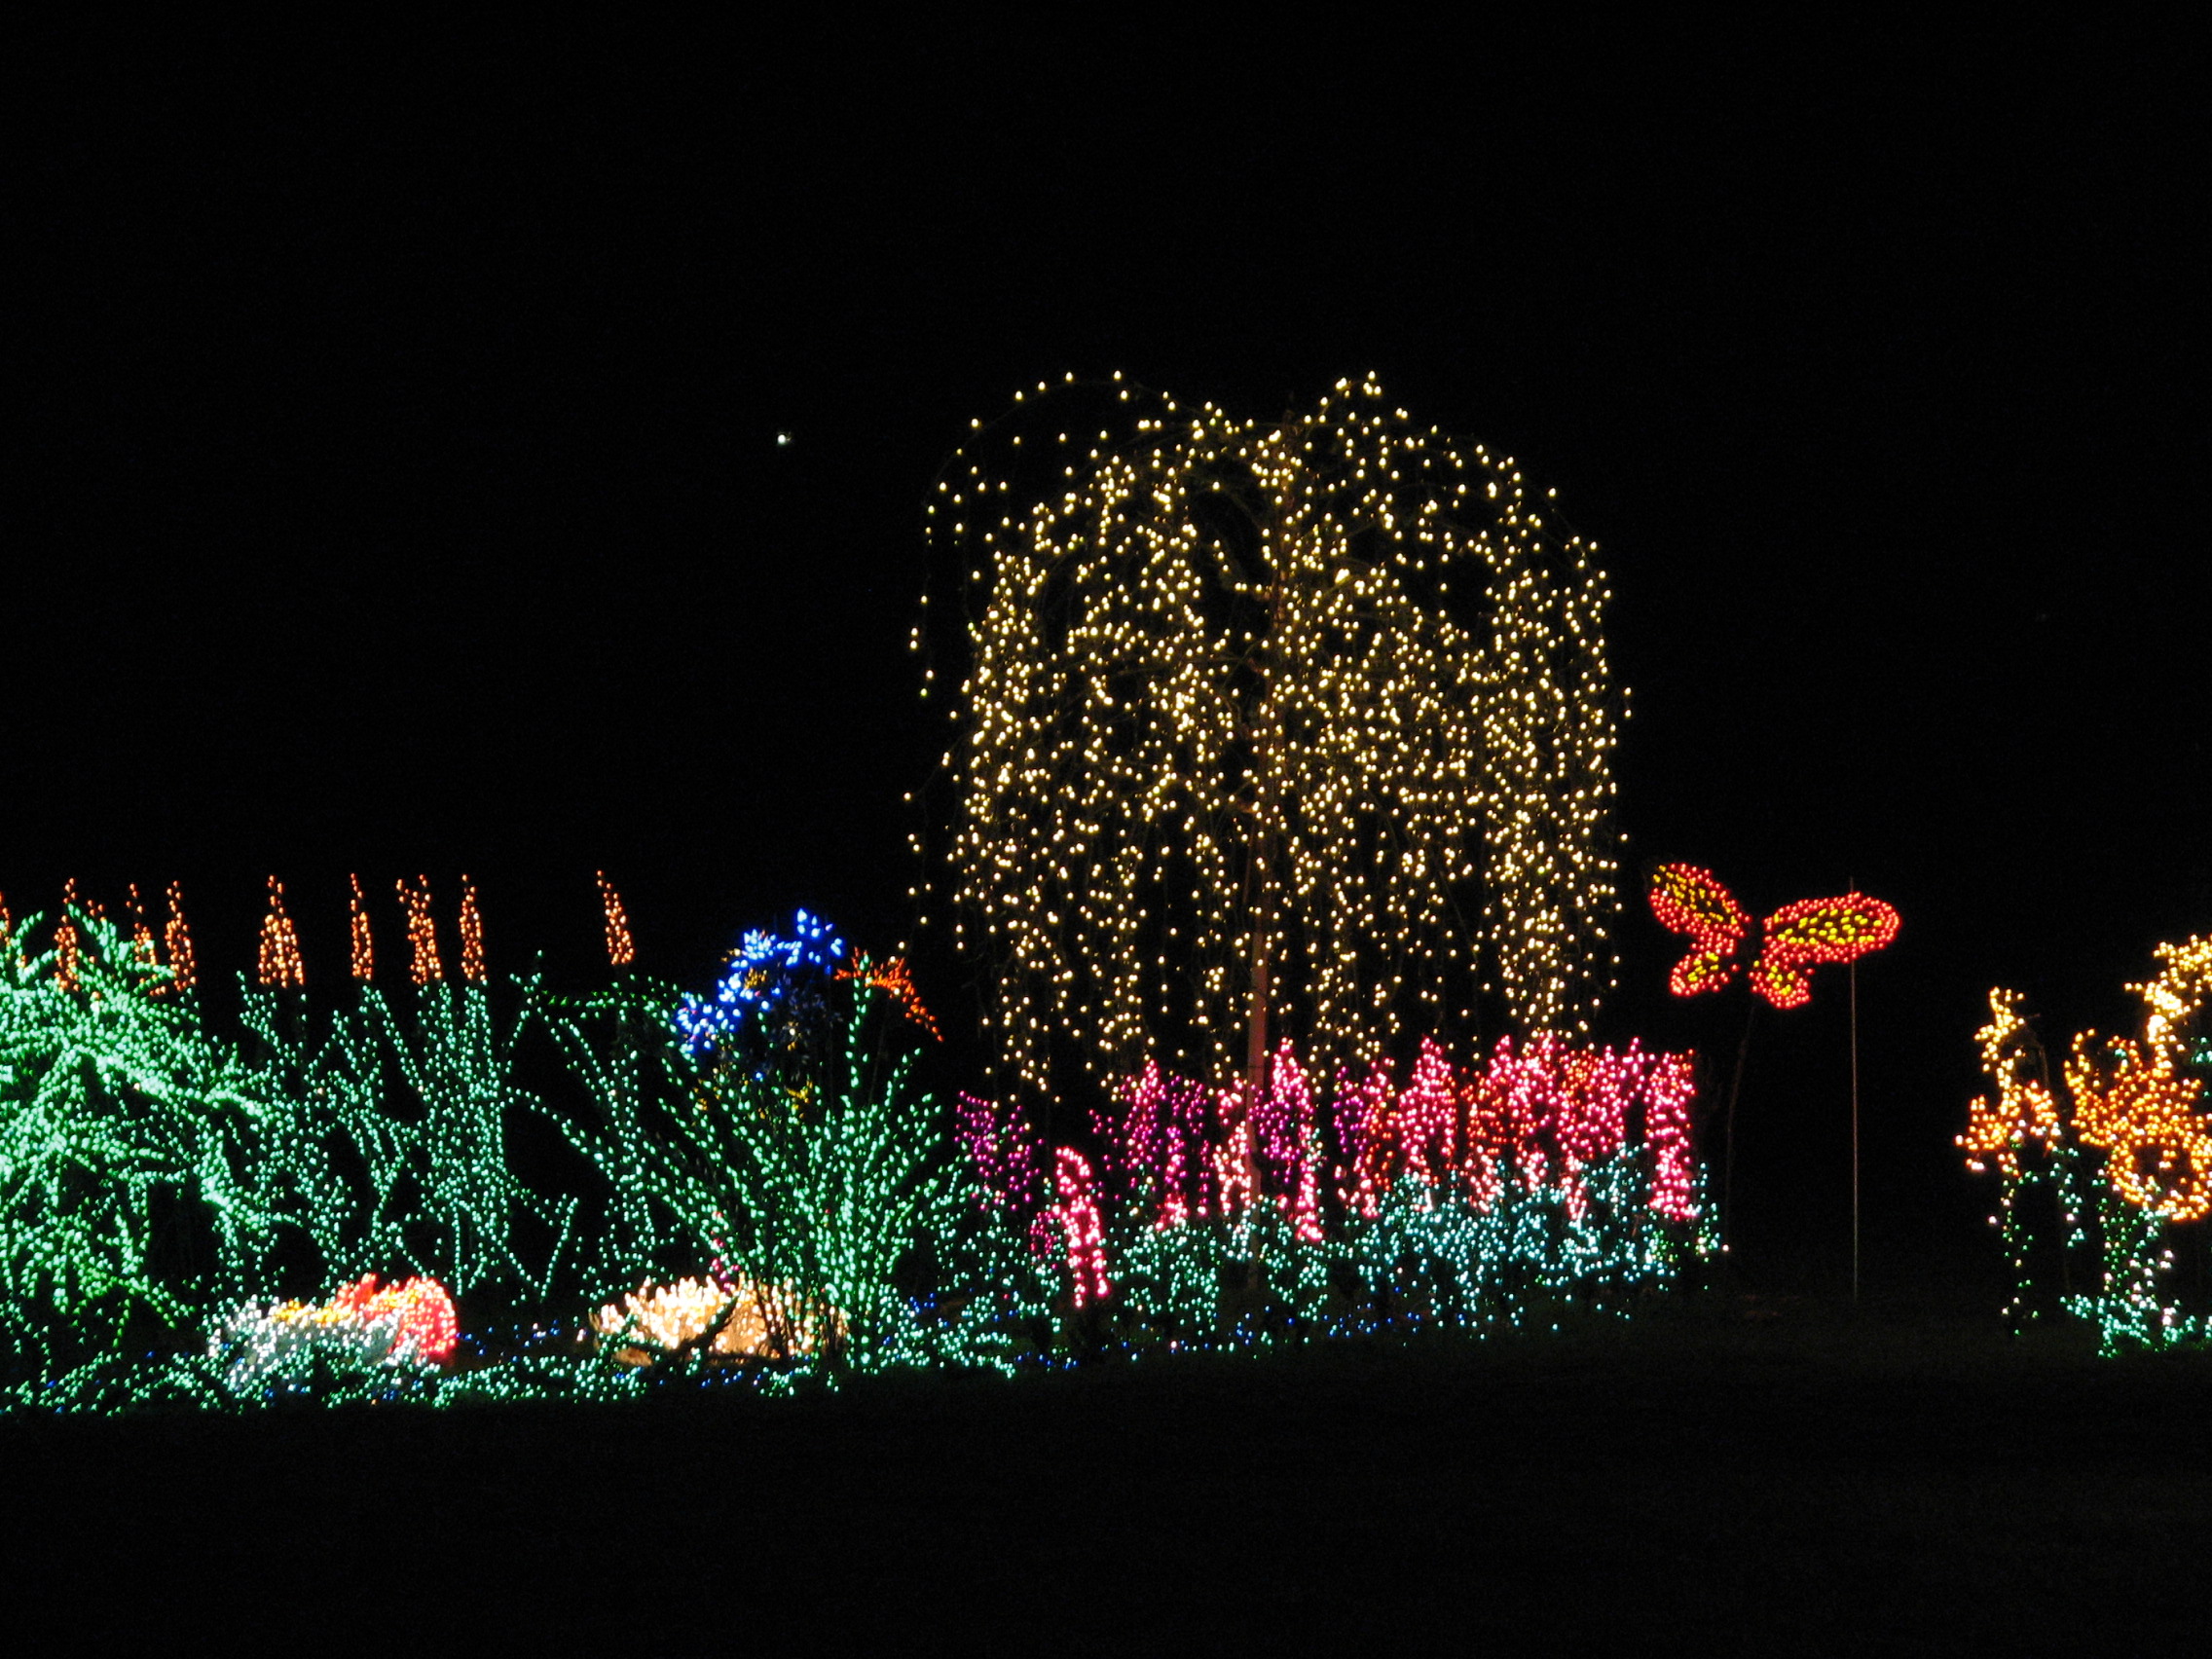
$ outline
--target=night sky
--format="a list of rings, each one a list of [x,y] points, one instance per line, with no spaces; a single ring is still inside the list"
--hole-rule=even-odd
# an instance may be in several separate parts
[[[1328,41],[1287,57],[1223,32],[1106,39],[883,41],[530,39],[379,70],[320,40],[196,36],[129,85],[76,64],[44,80],[10,239],[25,294],[11,311],[3,891],[16,913],[52,906],[66,876],[108,903],[180,879],[205,969],[248,968],[266,874],[284,878],[314,979],[342,974],[345,876],[477,878],[494,966],[598,973],[597,867],[623,889],[647,969],[699,985],[739,932],[812,907],[880,949],[913,934],[905,808],[937,756],[905,644],[930,569],[922,497],[962,432],[1039,378],[1112,373],[1255,414],[1309,405],[1337,379],[1371,371],[1415,417],[1517,456],[1612,572],[1611,663],[1636,699],[1617,772],[1630,859],[1708,863],[1757,911],[1857,883],[1903,911],[1903,936],[1858,977],[1870,1254],[1882,1261],[1964,1239],[1986,1204],[1954,1157],[1988,986],[2027,990],[2053,1037],[2124,1020],[2154,942],[2212,928],[2202,663],[2206,184],[2193,56],[2175,42],[2062,32],[1971,40],[1644,38]],[[1842,974],[1825,971],[1808,1012],[1759,1016],[1739,1119],[1740,1242],[1831,1279],[1848,1246],[1848,1040]],[[1631,888],[1624,982],[1604,1035],[1701,1050],[1724,1090],[1746,993],[1676,1007],[1658,989],[1672,952]],[[925,955],[923,993],[957,1016],[968,990]]]

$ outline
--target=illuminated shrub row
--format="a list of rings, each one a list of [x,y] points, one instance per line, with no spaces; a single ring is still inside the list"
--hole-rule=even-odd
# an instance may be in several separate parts
[[[692,997],[639,974],[619,900],[602,878],[613,982],[585,998],[486,974],[481,911],[465,884],[459,911],[459,982],[447,978],[427,882],[404,883],[408,981],[384,991],[358,882],[351,891],[349,992],[311,1003],[297,937],[274,881],[239,1042],[210,1032],[175,891],[164,932],[73,903],[54,926],[0,917],[0,1374],[17,1404],[102,1410],[162,1398],[236,1407],[303,1391],[317,1398],[622,1397],[675,1379],[774,1385],[900,1364],[1012,1367],[1127,1347],[1204,1346],[1380,1329],[1522,1322],[1567,1298],[1604,1300],[1667,1278],[1703,1238],[1682,1056],[1507,1043],[1462,1073],[1429,1044],[1400,1082],[1385,1065],[1317,1084],[1282,1047],[1263,1091],[1208,1090],[1152,1068],[1121,1088],[1081,1145],[1046,1146],[1019,1116],[967,1097],[948,1115],[909,1080],[916,1047],[937,1033],[902,963],[872,961],[802,912],[790,937],[749,934],[710,994]]]
[[[1600,1304],[1669,1280],[1686,1258],[1714,1242],[1702,1229],[1688,1111],[1694,1086],[1687,1056],[1500,1041],[1485,1061],[1460,1074],[1427,1042],[1401,1084],[1386,1064],[1342,1074],[1322,1092],[1286,1044],[1274,1052],[1265,1092],[1205,1087],[1148,1066],[1091,1124],[1103,1168],[1075,1147],[1045,1148],[1019,1116],[969,1095],[959,1102],[959,1131],[977,1179],[977,1210],[1056,1271],[1069,1311],[1089,1309],[1094,1341],[1185,1347],[1408,1326],[1518,1324],[1569,1301]]]
[[[2105,1353],[2131,1347],[2159,1348],[2212,1337],[2212,1311],[2185,1309],[2174,1271],[2181,1229],[2198,1225],[2212,1208],[2212,1121],[2202,1104],[2205,1068],[2212,1060],[2200,1024],[2212,982],[2212,939],[2157,946],[2160,973],[2129,989],[2145,1008],[2140,1040],[2078,1034],[2054,1081],[2046,1050],[2025,1016],[2019,992],[1992,989],[1990,1021],[1976,1035],[1992,1090],[1972,1103],[1967,1129],[1957,1138],[1972,1170],[2000,1176],[1998,1210],[1990,1219],[2004,1242],[2015,1285],[2007,1311],[2016,1330],[2056,1309],[2095,1322]]]

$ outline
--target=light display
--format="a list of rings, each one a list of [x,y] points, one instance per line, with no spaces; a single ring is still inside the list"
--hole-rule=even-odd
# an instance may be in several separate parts
[[[2197,1025],[2212,992],[2212,937],[2157,946],[2160,973],[2128,988],[2144,1005],[2140,1039],[2077,1035],[2061,1070],[2063,1089],[2053,1088],[2045,1049],[2026,1020],[2019,993],[1999,988],[1990,992],[1991,1020],[1975,1035],[1993,1090],[1971,1103],[1966,1130],[1956,1138],[1971,1170],[2000,1175],[1999,1211],[1991,1218],[2004,1242],[2016,1285],[2007,1311],[2017,1330],[2052,1300],[2039,1277],[2054,1267],[2062,1283],[2072,1278],[2076,1257],[2090,1256],[2082,1276],[2094,1290],[2060,1295],[2060,1306],[2098,1326],[2103,1352],[2212,1338],[2212,1313],[2185,1313],[2168,1288],[2174,1261],[2167,1229],[2201,1221],[2212,1208],[2212,1115],[2204,1110]],[[2048,1191],[2056,1235],[2040,1236],[2038,1190]]]
[[[268,876],[269,908],[264,917],[260,934],[257,970],[259,982],[265,986],[293,989],[304,986],[304,966],[294,926],[284,908],[282,885],[275,875]]]
[[[1837,898],[1797,901],[1778,908],[1759,928],[1760,945],[1748,977],[1752,990],[1776,1009],[1799,1008],[1809,1001],[1811,969],[1818,965],[1850,963],[1894,941],[1899,923],[1898,912],[1885,902],[1855,893]],[[1711,870],[1673,863],[1653,869],[1647,893],[1652,912],[1664,928],[1689,938],[1690,947],[1670,972],[1669,987],[1683,998],[1721,989],[1736,977],[1743,948],[1752,932],[1751,920]]]
[[[826,1007],[821,995],[821,985],[836,977],[847,948],[829,924],[798,910],[791,938],[779,938],[759,929],[747,933],[726,966],[722,979],[710,1000],[685,994],[676,1011],[677,1027],[694,1055],[705,1055],[746,1038],[783,1051],[806,1042],[820,1025]]]
[[[243,1295],[266,1251],[271,1232],[246,1136],[271,1104],[261,1082],[203,1034],[192,1005],[156,997],[167,978],[101,917],[89,909],[73,918],[76,958],[69,984],[55,974],[57,951],[14,950],[0,957],[0,1382],[14,1388],[21,1378],[61,1381],[115,1358],[124,1328],[134,1316],[161,1324],[182,1321],[194,1297]],[[194,1197],[203,1213],[203,1253],[194,1282],[185,1284],[152,1265],[170,1194]],[[31,917],[16,932],[18,943],[41,920]]]
[[[2017,1179],[2023,1147],[2040,1146],[2047,1150],[2060,1144],[2061,1126],[2041,1046],[2034,1042],[2022,1011],[2021,993],[1994,988],[1989,994],[1990,1021],[1976,1032],[1983,1069],[1996,1085],[1995,1094],[1977,1097],[1971,1105],[1969,1126],[1956,1142],[1968,1153],[1968,1167],[1979,1174],[1992,1160],[2009,1178]]]
[[[960,802],[949,851],[961,944],[988,957],[997,986],[987,1021],[1005,1087],[1040,1102],[1070,1094],[1055,1073],[1079,1064],[1103,1084],[1156,1057],[1205,1077],[1242,1076],[1255,1096],[1276,1039],[1295,1037],[1323,1070],[1469,1014],[1480,985],[1497,992],[1517,1028],[1580,1034],[1616,963],[1607,933],[1616,888],[1610,762],[1620,713],[1601,639],[1605,578],[1513,461],[1414,424],[1371,381],[1344,382],[1309,414],[1255,423],[1142,391],[1117,380],[1029,399],[955,458],[929,509],[933,532],[960,549],[970,574],[969,665],[949,716],[959,736],[944,757]]]
[[[1103,1229],[1094,1192],[1092,1171],[1087,1159],[1070,1147],[1055,1148],[1054,1188],[1058,1201],[1054,1212],[1064,1235],[1071,1298],[1076,1309],[1111,1296],[1112,1288],[1106,1274]]]
[[[357,874],[350,874],[349,924],[350,955],[350,972],[354,980],[365,985],[372,981],[374,970],[373,939],[365,900]]]
[[[595,873],[603,906],[605,940],[610,965],[617,968],[631,967],[635,962],[635,947],[624,906],[618,893],[602,870]]]
[[[306,1000],[282,887],[272,878],[254,969],[240,977],[241,1045],[213,1038],[205,1010],[136,939],[81,905],[74,987],[60,982],[46,917],[28,917],[0,955],[0,1400],[37,1409],[113,1410],[158,1400],[246,1410],[277,1400],[616,1399],[652,1387],[720,1382],[772,1390],[900,1364],[1011,1367],[1125,1349],[1231,1345],[1437,1325],[1510,1327],[1661,1282],[1704,1243],[1681,1057],[1572,1047],[1554,1037],[1497,1044],[1464,1072],[1427,1044],[1398,1083],[1383,1065],[1342,1070],[1332,1088],[1282,1040],[1261,1088],[1201,1087],[1155,1066],[1125,1082],[1092,1124],[1097,1150],[1046,1143],[1022,1112],[964,1096],[945,1114],[907,1080],[925,1012],[903,960],[860,954],[818,917],[746,935],[712,995],[690,999],[631,971],[584,999],[556,997],[537,981],[424,976],[392,997],[368,984],[363,939],[351,994],[323,1008]],[[528,1121],[551,1125],[583,1159],[589,1180],[540,1191],[519,1173],[507,1137]],[[461,1334],[456,1301],[568,1306],[575,1317]],[[401,883],[417,940],[427,936],[428,883]],[[520,1058],[533,1031],[547,1032],[566,1068]],[[122,1348],[124,1331],[162,1331],[155,1352]]]
[[[459,927],[461,943],[461,976],[465,983],[482,984],[486,978],[482,922],[475,885],[465,873],[461,877],[461,898],[460,906]]]
[[[132,949],[136,960],[146,967],[159,966],[160,952],[154,933],[146,918],[138,888],[134,883],[127,888],[126,913],[129,921]],[[0,939],[6,934],[4,906],[0,906]]]
[[[2180,944],[2160,944],[2156,953],[2165,966],[2152,981],[2128,987],[2146,1004],[2142,1042],[2122,1039],[2097,1040],[2092,1032],[2078,1035],[2064,1069],[2065,1085],[2074,1101],[2073,1129],[2081,1144],[2106,1151],[2106,1176],[2124,1201],[2173,1222],[2193,1222],[2212,1208],[2212,1124],[2199,1107],[2203,1079],[2181,1070],[2191,1059],[2189,1030],[2212,987],[2212,939],[2192,939]]]
[[[935,1040],[942,1041],[942,1035],[934,1017],[920,1000],[903,957],[892,957],[878,963],[855,950],[852,954],[849,965],[835,973],[839,979],[858,979],[888,994],[909,1020],[927,1030]]]
[[[1286,1044],[1273,1054],[1266,1092],[1207,1088],[1151,1066],[1125,1083],[1092,1125],[1107,1154],[1103,1183],[1075,1148],[1052,1149],[1055,1202],[1040,1203],[1042,1151],[1019,1118],[972,1097],[962,1099],[961,1129],[982,1205],[1013,1233],[1045,1220],[1067,1299],[1076,1309],[1111,1299],[1122,1322],[1180,1346],[1265,1340],[1272,1333],[1371,1330],[1401,1321],[1411,1296],[1430,1309],[1420,1317],[1475,1326],[1517,1322],[1547,1298],[1598,1295],[1665,1280],[1688,1258],[1713,1248],[1691,1139],[1692,1066],[1688,1055],[1576,1048],[1545,1037],[1523,1047],[1502,1039],[1480,1065],[1458,1075],[1436,1043],[1425,1043],[1401,1087],[1383,1066],[1341,1074],[1332,1112],[1317,1110],[1307,1073]],[[1361,1296],[1348,1306],[1335,1268],[1348,1260],[1364,1275]]]
[[[601,1348],[621,1365],[645,1366],[695,1353],[709,1363],[758,1360],[784,1362],[843,1344],[847,1324],[836,1310],[818,1311],[789,1288],[759,1285],[742,1278],[727,1282],[693,1277],[665,1286],[647,1287],[596,1310],[591,1325]]]
[[[164,943],[171,982],[179,993],[189,993],[195,988],[197,980],[196,959],[191,936],[183,914],[180,886],[172,880],[166,888],[166,917],[164,928]]]
[[[413,1277],[380,1288],[376,1274],[367,1274],[319,1305],[291,1300],[264,1307],[247,1302],[219,1326],[209,1342],[209,1357],[226,1366],[230,1386],[242,1391],[300,1377],[317,1364],[339,1371],[362,1371],[379,1366],[444,1365],[452,1361],[459,1339],[458,1317],[450,1296],[434,1279]]]
[[[80,934],[76,919],[81,906],[74,877],[65,881],[62,909],[56,923],[55,937],[56,980],[64,989],[73,991],[79,989]]]
[[[830,924],[800,911],[789,936],[747,933],[712,999],[682,997],[669,1018],[683,1051],[702,1064],[690,1110],[671,1114],[670,1122],[691,1158],[660,1166],[659,1189],[700,1244],[725,1262],[731,1276],[781,1286],[821,1318],[835,1309],[851,1333],[836,1359],[865,1370],[948,1339],[945,1329],[927,1320],[895,1289],[898,1265],[921,1241],[954,1234],[959,1191],[935,1135],[936,1102],[906,1087],[911,1055],[902,1055],[878,1076],[866,1037],[877,989],[865,975],[839,976],[846,949]]]
[[[426,876],[419,876],[412,887],[403,877],[396,882],[396,889],[406,915],[406,925],[411,953],[410,976],[414,984],[421,986],[440,981],[444,976],[438,948],[429,884]]]

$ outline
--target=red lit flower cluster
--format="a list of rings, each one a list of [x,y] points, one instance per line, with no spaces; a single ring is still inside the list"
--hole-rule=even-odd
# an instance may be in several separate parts
[[[1436,1043],[1425,1042],[1401,1085],[1387,1063],[1339,1077],[1325,1119],[1311,1082],[1287,1043],[1273,1055],[1266,1090],[1255,1099],[1244,1086],[1214,1089],[1150,1065],[1118,1091],[1114,1109],[1093,1114],[1093,1129],[1105,1153],[1103,1182],[1095,1181],[1088,1161],[1068,1147],[1053,1149],[1053,1193],[1047,1195],[1041,1176],[1045,1149],[1018,1115],[971,1096],[962,1097],[957,1121],[984,1203],[1029,1223],[1032,1242],[1062,1259],[1079,1302],[1104,1294],[1105,1270],[1094,1248],[1098,1192],[1166,1229],[1201,1217],[1235,1218],[1257,1204],[1274,1204],[1304,1242],[1324,1237],[1324,1195],[1346,1217],[1373,1217],[1396,1184],[1457,1185],[1486,1211],[1511,1184],[1558,1192],[1576,1220],[1587,1207],[1586,1172],[1639,1147],[1645,1161],[1645,1203],[1671,1222],[1694,1222],[1696,1174],[1690,1109],[1696,1087],[1689,1055],[1579,1047],[1547,1037],[1522,1047],[1502,1038],[1484,1061],[1458,1073]]]

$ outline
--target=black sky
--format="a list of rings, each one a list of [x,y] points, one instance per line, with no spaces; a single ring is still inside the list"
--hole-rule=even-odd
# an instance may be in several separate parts
[[[2028,989],[2058,1033],[2117,1017],[2154,941],[2212,927],[2203,692],[2203,54],[2186,39],[2068,29],[1983,37],[1460,34],[1263,52],[1236,34],[1138,22],[1091,37],[832,42],[752,35],[362,43],[246,34],[73,43],[21,71],[33,114],[10,240],[27,281],[6,350],[14,403],[0,885],[16,911],[50,905],[66,875],[104,897],[182,879],[207,960],[246,967],[264,874],[284,876],[311,954],[336,965],[346,873],[478,878],[493,946],[590,970],[600,866],[625,888],[649,967],[697,982],[736,932],[813,906],[882,945],[911,932],[903,796],[935,757],[903,645],[929,567],[918,524],[925,486],[967,424],[1039,378],[1112,372],[1245,411],[1305,405],[1340,376],[1378,371],[1395,403],[1521,459],[1613,572],[1612,662],[1637,701],[1618,773],[1632,857],[1710,863],[1756,909],[1857,882],[1903,910],[1904,937],[1859,980],[1874,1229],[1912,1240],[1977,1211],[1947,1147],[1974,1080],[1971,1037],[1990,983]],[[1747,1228],[1831,1240],[1843,1192],[1844,987],[1823,980],[1813,1009],[1759,1035],[1743,1110]],[[1733,1057],[1744,1003],[1667,1004],[1667,940],[1633,916],[1615,1031]]]

